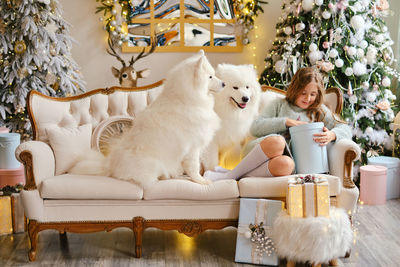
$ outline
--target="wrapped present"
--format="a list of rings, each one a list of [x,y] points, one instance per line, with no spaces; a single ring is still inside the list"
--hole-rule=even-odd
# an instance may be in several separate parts
[[[0,196],[0,235],[8,234],[12,233],[12,221],[11,202],[11,197],[9,196]]]
[[[287,213],[292,217],[313,217],[322,216],[329,217],[329,210],[330,206],[329,191],[328,183],[326,179],[311,175],[307,175],[305,176],[299,176],[288,180],[288,185],[287,189],[286,202]]]
[[[400,160],[399,158],[384,156],[380,156],[376,157],[368,158],[368,165],[373,165],[384,166],[387,168],[386,195],[386,199],[393,199],[400,198]]]
[[[26,217],[25,217],[20,192],[22,185],[18,185],[14,187],[12,186],[7,186],[0,189],[0,234],[20,233],[26,231]]]
[[[22,233],[26,231],[26,219],[23,206],[22,203],[21,194],[19,193],[13,193],[11,196],[11,203],[12,219],[12,223],[13,233]]]
[[[279,263],[278,257],[275,252],[274,244],[270,236],[272,230],[272,226],[279,213],[283,208],[283,201],[259,199],[241,198],[240,203],[239,221],[238,228],[235,258],[235,262],[269,265],[278,265]]]

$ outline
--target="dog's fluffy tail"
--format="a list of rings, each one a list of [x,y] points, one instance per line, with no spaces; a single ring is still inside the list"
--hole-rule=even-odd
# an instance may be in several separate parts
[[[92,175],[105,176],[109,176],[110,173],[106,159],[106,157],[100,152],[96,150],[87,150],[83,155],[78,158],[75,164],[68,172],[74,174]]]
[[[159,177],[163,175],[165,171],[159,161],[153,158],[145,156],[133,155],[122,157],[111,159],[109,163],[110,169],[110,175],[115,178],[132,182],[138,184],[142,187],[145,188],[157,181]]]

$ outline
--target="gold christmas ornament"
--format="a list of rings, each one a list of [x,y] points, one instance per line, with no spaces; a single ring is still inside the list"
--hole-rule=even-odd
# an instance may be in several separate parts
[[[26,50],[26,45],[24,41],[22,39],[21,41],[17,41],[15,42],[14,49],[15,53],[19,54],[23,54]]]
[[[51,85],[55,83],[56,83],[57,79],[57,78],[53,73],[49,72],[48,72],[45,79],[46,83],[46,84]]]
[[[25,78],[28,74],[28,69],[24,67],[19,69],[18,70],[17,72],[19,77],[21,79]]]
[[[25,107],[21,105],[17,105],[15,112],[15,114],[22,113],[25,111]]]
[[[57,52],[54,44],[52,44],[50,48],[50,53],[52,56],[56,56]]]

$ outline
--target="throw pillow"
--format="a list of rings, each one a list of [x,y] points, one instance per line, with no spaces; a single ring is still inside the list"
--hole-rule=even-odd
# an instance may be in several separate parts
[[[63,128],[57,127],[47,128],[46,132],[49,138],[49,143],[53,150],[55,157],[56,176],[62,174],[68,171],[75,163],[78,157],[90,149],[90,145],[92,130],[91,124],[86,124],[75,128]]]

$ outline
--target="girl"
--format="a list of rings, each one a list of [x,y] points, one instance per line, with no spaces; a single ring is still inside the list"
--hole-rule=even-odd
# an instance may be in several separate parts
[[[324,89],[322,77],[318,70],[310,67],[299,69],[293,77],[286,94],[286,98],[278,99],[265,108],[265,109],[251,125],[250,132],[256,139],[248,143],[244,150],[245,157],[242,160],[234,169],[229,171],[217,166],[216,171],[209,171],[205,172],[204,177],[214,181],[224,179],[239,179],[245,176],[250,176],[265,177],[289,175],[293,173],[295,166],[286,142],[289,138],[288,128],[295,126],[312,122],[323,122],[325,126],[323,132],[315,134],[313,140],[323,147],[333,141],[337,141],[344,138],[350,139],[352,135],[350,127],[342,121],[337,120],[332,112],[323,104],[324,93]]]

